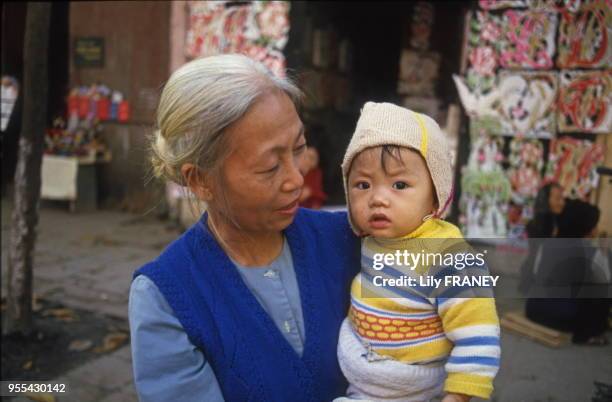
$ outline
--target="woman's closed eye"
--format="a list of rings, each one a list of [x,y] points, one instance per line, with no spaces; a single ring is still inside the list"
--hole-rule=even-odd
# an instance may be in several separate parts
[[[394,183],[392,187],[397,190],[403,190],[408,188],[409,186],[406,182],[402,181],[398,181]]]
[[[306,149],[308,144],[304,143],[298,146],[294,149],[294,154],[299,154],[303,153]]]
[[[278,163],[273,166],[272,167],[262,171],[256,172],[259,174],[270,174],[275,172],[279,169],[280,165]]]

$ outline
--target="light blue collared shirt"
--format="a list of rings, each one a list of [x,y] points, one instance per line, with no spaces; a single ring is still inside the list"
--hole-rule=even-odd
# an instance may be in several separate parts
[[[134,377],[136,389],[141,401],[148,402],[175,400],[179,399],[184,402],[197,401],[220,402],[224,399],[214,372],[206,360],[201,350],[190,342],[182,326],[164,297],[154,283],[146,276],[140,275],[132,282],[129,301],[129,315]],[[245,283],[297,353],[302,356],[304,344],[304,322],[298,284],[288,243],[285,238],[281,254],[270,265],[259,267],[244,267],[233,261]]]

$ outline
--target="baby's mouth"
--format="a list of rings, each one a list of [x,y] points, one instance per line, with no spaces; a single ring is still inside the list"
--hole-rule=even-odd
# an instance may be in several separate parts
[[[369,224],[372,228],[377,229],[382,229],[387,227],[391,225],[391,220],[384,214],[380,213],[376,213],[372,215],[371,216],[369,220]]]

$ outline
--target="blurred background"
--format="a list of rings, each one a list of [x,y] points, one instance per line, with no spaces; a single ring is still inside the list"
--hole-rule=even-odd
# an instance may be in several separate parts
[[[474,1],[355,2],[199,1],[53,2],[47,9],[48,26],[38,38],[45,62],[47,92],[38,98],[23,76],[28,60],[37,60],[36,53],[27,53],[28,15],[32,2],[3,2],[2,11],[2,315],[11,309],[7,294],[18,275],[9,276],[8,256],[16,220],[10,213],[24,208],[20,203],[39,205],[29,265],[34,278],[28,296],[32,301],[32,324],[18,335],[3,330],[2,379],[63,379],[72,385],[71,393],[56,399],[80,401],[136,401],[132,385],[127,319],[127,298],[132,271],[155,256],[198,217],[188,206],[189,193],[176,184],[148,181],[147,138],[155,128],[155,112],[163,84],[180,65],[199,57],[222,53],[243,53],[266,64],[274,74],[291,76],[307,95],[300,111],[309,145],[319,152],[310,159],[308,184],[314,196],[304,206],[334,210],[345,208],[340,163],[365,101],[392,102],[426,114],[437,120],[453,147],[455,193],[448,220],[459,225],[466,237],[484,239],[509,277],[517,278],[526,253],[527,223],[534,218],[537,192],[548,183],[559,183],[567,200],[582,200],[600,208],[598,232],[605,239],[612,230],[612,9],[607,0],[482,0]],[[535,326],[532,332],[504,331],[502,366],[494,399],[501,401],[595,401],[612,377],[612,348],[581,348],[563,341],[563,333],[551,334],[547,341]],[[39,172],[40,202],[16,196],[24,178],[17,167],[29,102],[44,106],[44,127],[35,134],[43,141]],[[500,313],[522,310],[521,299],[499,301]]]

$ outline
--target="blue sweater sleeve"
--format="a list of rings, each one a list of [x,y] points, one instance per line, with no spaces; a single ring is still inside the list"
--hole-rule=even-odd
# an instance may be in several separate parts
[[[129,317],[131,336],[131,344],[134,378],[137,393],[141,402],[159,402],[173,400],[180,396],[180,400],[185,402],[196,401],[220,402],[224,401],[216,376],[201,351],[193,345],[166,300],[153,282],[144,275],[140,275],[132,282],[129,299]]]

